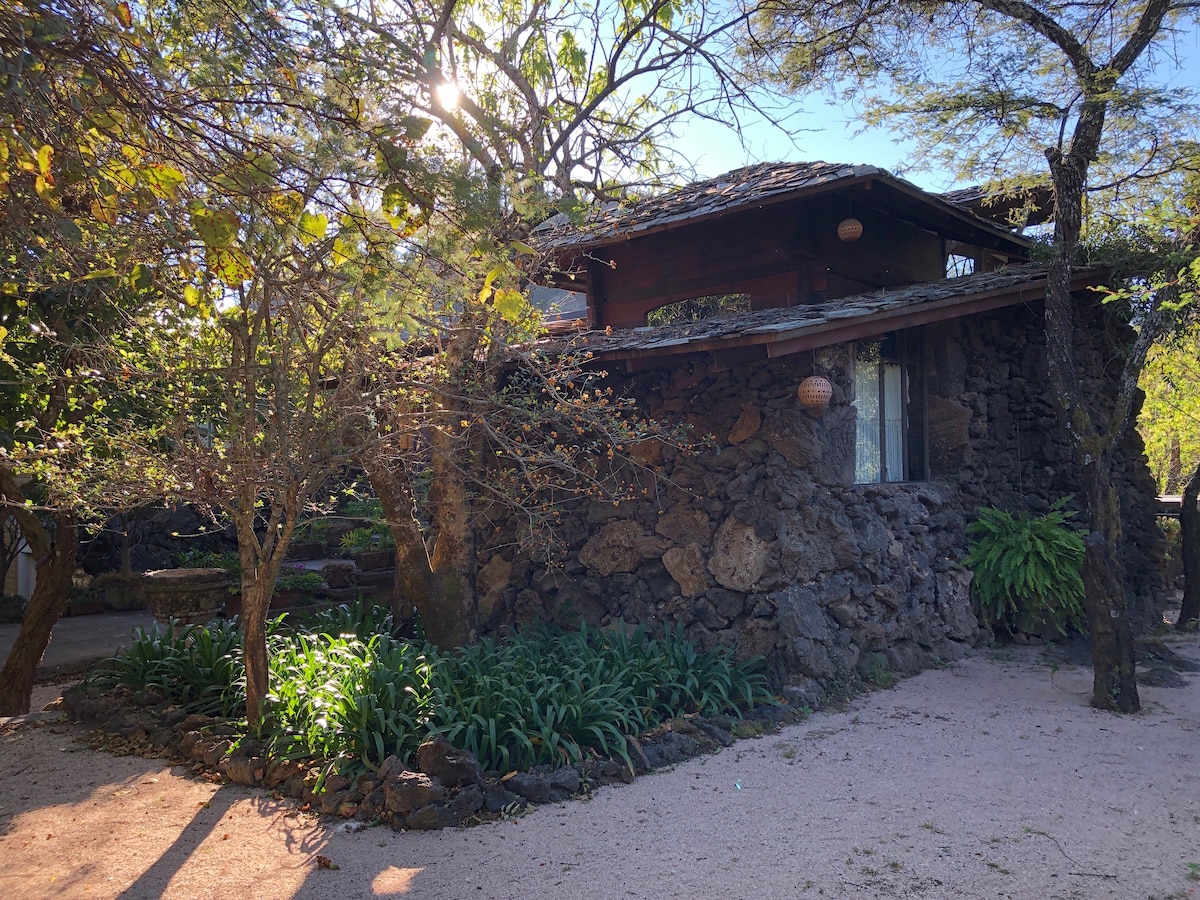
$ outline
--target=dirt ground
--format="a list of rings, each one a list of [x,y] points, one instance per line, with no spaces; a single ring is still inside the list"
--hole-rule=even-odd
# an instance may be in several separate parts
[[[379,827],[352,834],[343,824],[320,822],[260,792],[196,781],[156,761],[96,753],[75,742],[80,733],[60,723],[20,728],[0,735],[0,897],[25,898],[474,898],[921,898],[1188,898],[1199,888],[1200,820],[1200,675],[1149,677],[1175,686],[1142,686],[1143,713],[1123,718],[1089,709],[1090,669],[1063,661],[1051,663],[1035,648],[991,650],[856,699],[842,712],[817,714],[800,724],[620,786],[602,788],[592,799],[543,807],[519,819],[455,831],[397,834]],[[1164,644],[1182,657],[1200,662],[1200,638],[1168,636]],[[37,699],[46,703],[55,693],[43,687]]]

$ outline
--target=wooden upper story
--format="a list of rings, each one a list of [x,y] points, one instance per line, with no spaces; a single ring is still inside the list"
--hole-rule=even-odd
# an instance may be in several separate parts
[[[536,242],[552,261],[541,281],[551,286],[587,294],[587,328],[633,328],[645,325],[648,312],[670,303],[703,296],[746,294],[751,310],[811,305],[888,288],[946,280],[949,260],[963,272],[984,273],[1027,260],[1030,243],[1001,223],[1010,206],[987,207],[970,194],[961,203],[927,192],[876,167],[815,163],[758,164],[631,204],[600,209],[581,225],[552,220],[535,231]],[[839,224],[850,217],[862,223],[861,237],[850,241],[839,238]]]

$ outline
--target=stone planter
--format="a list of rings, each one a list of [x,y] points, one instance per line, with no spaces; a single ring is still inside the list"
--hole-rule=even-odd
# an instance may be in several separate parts
[[[293,542],[289,547],[286,555],[286,559],[303,560],[322,559],[326,554],[326,548],[324,543],[313,541],[306,541],[304,542]]]
[[[320,571],[327,586],[334,589],[347,588],[352,587],[357,581],[357,568],[352,562],[332,562],[326,564]]]
[[[393,548],[378,550],[362,551],[352,554],[352,558],[360,571],[373,571],[393,568],[395,564],[396,552]]]
[[[175,620],[179,625],[204,624],[217,616],[227,596],[229,577],[225,569],[215,568],[205,569],[193,568],[151,571],[145,574],[143,589],[152,613],[158,621],[165,623]]]
[[[277,590],[272,593],[269,609],[286,609],[297,605],[306,599],[312,599],[312,593],[298,590]]]
[[[106,602],[97,595],[91,594],[71,601],[64,612],[65,617],[70,617],[99,614],[107,611]]]
[[[103,590],[105,603],[109,609],[120,612],[140,610],[146,608],[148,602],[144,590],[144,577],[141,572],[135,573],[112,573],[100,576],[95,583],[95,587]]]

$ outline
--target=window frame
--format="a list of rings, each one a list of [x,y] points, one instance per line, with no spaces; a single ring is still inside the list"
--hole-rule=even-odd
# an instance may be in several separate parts
[[[920,338],[905,330],[885,334],[876,341],[853,343],[851,353],[855,368],[854,372],[856,421],[854,447],[854,484],[890,484],[927,480],[925,420],[925,385],[921,365],[923,354]],[[864,364],[875,368],[874,380],[878,410],[873,427],[878,456],[877,475],[871,479],[861,478],[859,469],[860,449],[858,417],[861,413],[858,394],[859,366]],[[889,472],[889,457],[895,458],[888,441],[888,418],[895,419],[893,405],[888,403],[887,374],[889,370],[899,373],[899,438],[901,445],[899,456],[901,473]],[[878,344],[877,359],[859,359],[860,347],[865,343]]]

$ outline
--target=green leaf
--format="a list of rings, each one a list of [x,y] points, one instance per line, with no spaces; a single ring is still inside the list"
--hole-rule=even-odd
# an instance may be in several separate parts
[[[483,304],[490,299],[493,293],[493,284],[497,278],[504,274],[505,268],[501,265],[497,265],[490,270],[487,274],[483,285],[478,294],[478,301]]]
[[[162,164],[152,164],[144,169],[142,174],[151,192],[158,200],[172,200],[178,196],[179,189],[185,180],[183,173],[176,169]]]
[[[189,208],[191,226],[207,248],[225,248],[230,246],[236,237],[240,226],[240,222],[236,213],[229,209],[214,209],[200,202],[195,202]]]
[[[408,151],[390,141],[382,140],[378,142],[380,168],[384,171],[392,173],[398,173],[406,170],[408,165]]]
[[[146,290],[152,286],[154,278],[154,270],[150,267],[140,263],[135,266],[130,275],[129,279],[130,287],[136,290]]]
[[[412,141],[419,141],[425,136],[432,124],[432,120],[426,117],[414,116],[405,116],[400,121],[400,125],[406,138]]]
[[[324,237],[328,226],[328,218],[322,214],[312,214],[306,211],[301,214],[299,223],[300,237],[302,244],[307,245]]]
[[[253,263],[243,251],[235,247],[210,247],[207,252],[206,259],[208,267],[214,276],[230,287],[238,286],[253,276],[254,272]]]
[[[117,274],[114,268],[104,268],[92,272],[78,279],[81,282],[85,282],[99,279],[116,277]]]
[[[71,218],[57,218],[55,222],[56,227],[62,237],[72,243],[80,243],[83,237],[82,232],[78,225]]]
[[[505,320],[511,323],[517,322],[527,310],[528,305],[522,292],[517,290],[509,289],[503,289],[495,292],[493,303],[494,307]]]

